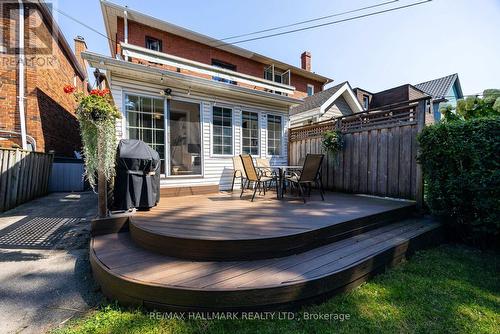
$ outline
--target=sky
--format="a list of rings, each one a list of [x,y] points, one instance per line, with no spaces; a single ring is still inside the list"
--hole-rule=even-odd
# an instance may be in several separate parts
[[[305,31],[243,43],[238,46],[296,66],[300,66],[300,54],[306,50],[312,52],[312,71],[331,78],[337,83],[348,80],[352,87],[361,87],[373,93],[407,83],[414,84],[458,72],[464,94],[477,94],[488,88],[500,88],[500,0],[434,0],[427,3],[409,8]],[[216,38],[222,38],[324,16],[380,3],[385,0],[254,0],[250,1],[230,0],[162,0],[114,0],[114,2],[191,30]],[[53,0],[53,6],[105,34],[105,30],[99,0]],[[55,12],[56,18],[70,44],[75,36],[80,35],[85,38],[89,50],[106,55],[110,54],[108,43],[104,37],[73,21]],[[370,12],[413,3],[420,0],[401,0],[382,7],[315,22],[294,28],[337,20]]]

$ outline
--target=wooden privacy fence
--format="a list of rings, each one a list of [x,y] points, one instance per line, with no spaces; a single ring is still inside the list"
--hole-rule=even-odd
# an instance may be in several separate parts
[[[49,175],[50,175],[53,158],[53,154],[50,154],[13,149],[0,149],[0,212],[6,211],[18,205],[38,197],[46,194],[48,189]]]
[[[421,169],[416,160],[418,147],[416,137],[425,125],[425,114],[426,98],[389,106],[385,109],[364,112],[319,123],[290,129],[289,138],[289,164],[294,165],[308,153],[323,153],[327,155],[322,167],[324,188],[344,192],[368,194],[395,198],[416,199],[421,206],[423,190]],[[322,136],[325,131],[339,129],[343,134],[345,143],[342,152],[335,155],[325,152],[322,148]]]

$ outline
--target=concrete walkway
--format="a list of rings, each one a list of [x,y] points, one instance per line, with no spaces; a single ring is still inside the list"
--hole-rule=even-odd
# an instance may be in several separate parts
[[[72,194],[64,193],[57,193],[32,201],[0,215],[0,333],[43,333],[64,323],[71,318],[82,314],[99,303],[102,297],[97,291],[97,287],[92,279],[88,263],[88,245],[90,226],[90,219],[94,216],[97,207],[95,194],[89,192]]]

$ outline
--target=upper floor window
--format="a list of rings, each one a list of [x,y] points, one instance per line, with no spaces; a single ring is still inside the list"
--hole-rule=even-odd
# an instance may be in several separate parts
[[[273,64],[268,67],[264,69],[264,78],[267,80],[286,85],[290,85],[291,79],[291,74],[290,70],[285,71],[275,68],[274,64]],[[280,95],[283,93],[276,91],[270,91]]]
[[[314,95],[314,86],[310,84],[308,84],[307,87],[307,95],[310,96]]]
[[[213,154],[224,155],[233,155],[233,140],[232,117],[232,109],[220,107],[213,107]]]
[[[218,60],[214,59],[212,59],[212,66],[220,68],[227,69],[232,71],[236,71],[236,65],[235,65]],[[227,83],[236,84],[236,82],[234,81],[219,77],[215,76],[212,77],[213,80]]]
[[[267,122],[268,144],[268,155],[274,155],[278,156],[281,155],[282,145],[282,116],[267,114]]]
[[[366,110],[368,110],[369,106],[369,96],[367,95],[363,95],[363,108]]]
[[[145,40],[146,48],[152,50],[160,52],[162,52],[162,41],[158,39],[148,36],[147,35]]]

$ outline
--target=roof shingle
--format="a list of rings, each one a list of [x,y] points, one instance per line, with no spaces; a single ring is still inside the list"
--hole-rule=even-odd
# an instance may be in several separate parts
[[[290,113],[291,115],[299,113],[305,111],[321,107],[329,98],[333,95],[343,86],[348,82],[346,81],[343,82],[311,96],[306,97],[303,101],[303,103],[297,106],[292,108]]]
[[[421,83],[414,85],[419,89],[430,95],[435,99],[445,98],[450,88],[455,82],[458,77],[457,73],[440,78]]]

